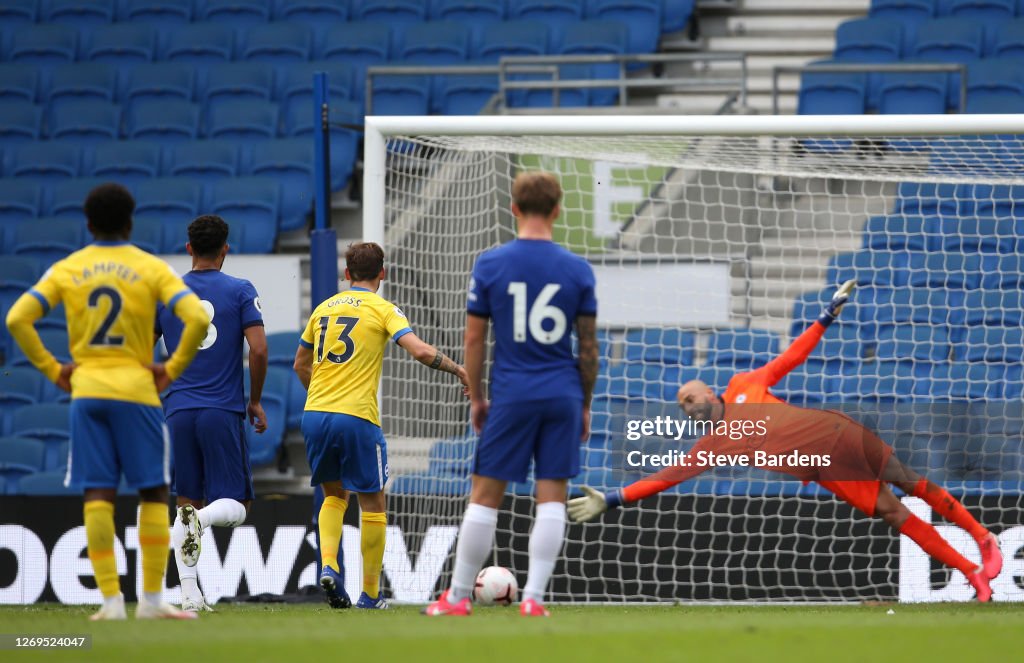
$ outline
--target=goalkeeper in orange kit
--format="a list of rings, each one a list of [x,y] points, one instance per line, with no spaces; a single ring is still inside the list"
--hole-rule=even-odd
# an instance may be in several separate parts
[[[801,408],[788,404],[771,394],[768,389],[805,360],[853,292],[854,280],[841,286],[820,317],[780,356],[759,369],[734,375],[723,395],[717,395],[705,383],[695,380],[682,385],[676,397],[688,417],[705,425],[706,435],[697,441],[681,463],[608,494],[583,486],[584,496],[568,501],[568,515],[576,522],[588,522],[608,510],[658,493],[714,467],[706,462],[709,454],[728,454],[732,460],[762,459],[761,467],[807,481],[815,481],[868,516],[877,517],[916,542],[930,556],[962,572],[975,589],[978,601],[987,602],[991,596],[990,582],[1002,569],[1002,557],[995,535],[985,529],[949,492],[897,461],[891,447],[859,423],[837,412]],[[972,563],[948,544],[931,525],[914,515],[892,492],[889,483],[929,504],[934,510],[970,534],[980,548],[982,565]],[[820,463],[796,462],[798,458],[828,460]]]

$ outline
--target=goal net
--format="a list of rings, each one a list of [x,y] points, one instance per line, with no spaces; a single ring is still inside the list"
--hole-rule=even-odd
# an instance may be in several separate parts
[[[366,157],[366,234],[386,247],[389,275],[384,295],[406,311],[418,335],[461,360],[467,281],[477,255],[516,236],[508,201],[512,178],[523,169],[556,172],[566,193],[554,240],[590,261],[598,278],[600,365],[590,440],[582,446],[582,472],[570,485],[574,496],[584,484],[608,491],[656,472],[657,456],[690,447],[694,437],[641,427],[643,421],[686,420],[674,397],[681,383],[699,378],[721,393],[732,376],[769,361],[816,318],[838,284],[853,277],[860,287],[808,359],[772,390],[794,405],[841,410],[878,432],[903,462],[947,488],[1001,538],[1008,566],[993,583],[996,600],[1021,600],[1022,488],[1024,315],[1024,123],[1018,115],[842,118],[369,118]],[[967,600],[974,595],[962,575],[936,565],[914,544],[817,487],[758,469],[723,466],[585,526],[572,524],[548,594],[552,600],[577,602]],[[412,559],[438,574],[385,569],[391,594],[398,600],[426,600],[447,586],[476,440],[468,424],[468,405],[452,382],[406,360],[386,361],[381,412],[391,455],[390,507]],[[533,484],[510,485],[492,562],[511,568],[525,584]],[[973,540],[914,498],[903,499],[969,558],[979,558]]]

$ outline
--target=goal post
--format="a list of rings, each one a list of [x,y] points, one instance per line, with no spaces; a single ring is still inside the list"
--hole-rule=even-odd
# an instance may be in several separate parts
[[[565,193],[554,239],[590,262],[597,274],[601,370],[594,398],[591,440],[582,446],[582,470],[570,491],[586,483],[606,491],[649,475],[665,453],[687,450],[695,438],[642,427],[643,422],[685,419],[673,396],[684,381],[699,378],[721,392],[731,376],[771,359],[816,317],[840,280],[858,279],[854,298],[807,361],[772,390],[796,405],[841,410],[877,432],[905,463],[946,487],[1001,538],[1010,570],[992,582],[996,600],[1024,600],[1015,553],[1023,548],[1024,448],[1024,115],[930,115],[924,116],[610,116],[366,117],[363,185],[364,239],[382,243],[388,258],[384,296],[405,310],[418,335],[461,360],[466,286],[478,253],[515,237],[508,190],[517,171],[541,168],[558,174]],[[823,489],[760,470],[719,467],[664,493],[585,525],[572,525],[549,592],[552,600],[577,602],[967,600],[972,593],[964,577],[933,565],[912,542],[856,512]],[[475,438],[468,424],[468,407],[455,385],[406,361],[389,361],[382,382],[382,419],[391,459],[390,507],[416,565],[384,570],[389,590],[397,601],[426,601],[448,584],[455,536],[465,504]],[[533,484],[510,485],[492,559],[525,580]],[[978,555],[971,539],[911,497],[907,504],[969,557]]]

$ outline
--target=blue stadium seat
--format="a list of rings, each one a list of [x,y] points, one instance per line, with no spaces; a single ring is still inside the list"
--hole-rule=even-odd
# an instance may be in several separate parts
[[[911,366],[903,362],[889,361],[876,361],[855,365],[830,382],[841,401],[856,402],[888,403],[903,402],[912,400],[915,381]]]
[[[865,248],[893,251],[898,250],[925,250],[936,247],[928,241],[938,234],[938,217],[891,215],[871,217],[865,224],[863,246]]]
[[[810,352],[808,359],[823,363],[836,362],[845,365],[858,365],[865,356],[865,346],[860,337],[859,326],[847,323],[832,326],[829,331]]]
[[[436,476],[455,476],[462,477],[469,476],[473,461],[473,443],[471,439],[457,439],[453,440],[442,440],[435,443],[430,447],[428,460],[429,466],[429,471]]]
[[[964,19],[973,19],[991,23],[1012,21],[1014,17],[1016,0],[944,0],[943,15]]]
[[[380,75],[373,78],[373,96],[372,115],[426,115],[429,111],[430,97],[430,81],[421,76],[399,75]]]
[[[48,103],[51,112],[66,105],[86,101],[114,102],[117,84],[117,71],[113,66],[100,63],[77,63],[55,67],[50,77],[48,96]]]
[[[131,236],[131,243],[137,247],[152,254],[160,254],[162,246],[161,246],[163,230],[163,225],[160,220],[152,217],[141,216],[133,219],[133,226]]]
[[[121,95],[122,102],[128,104],[135,103],[143,100],[150,101],[180,100],[188,102],[192,100],[195,92],[196,76],[195,68],[189,64],[166,63],[161,62],[130,67],[124,71]]]
[[[226,177],[233,177],[239,174],[239,152],[238,143],[225,140],[206,140],[175,144],[166,150],[166,174],[175,177],[193,177],[207,182]]]
[[[913,182],[900,182],[897,191],[897,202],[893,213],[905,214],[932,215],[939,213],[943,202],[954,198],[956,194],[956,185],[951,183]]]
[[[126,137],[135,140],[149,140],[164,145],[198,138],[200,119],[200,107],[187,101],[172,99],[162,101],[146,100],[132,104],[127,112],[125,121]]]
[[[38,473],[24,477],[18,482],[18,494],[28,496],[75,496],[80,495],[81,491],[64,486],[65,472],[61,471]]]
[[[10,101],[34,103],[39,95],[39,69],[35,67],[11,64],[0,64],[0,103],[5,103]]]
[[[78,40],[78,32],[75,28],[65,25],[49,25],[37,24],[13,31],[13,37],[8,56],[9,61],[25,64],[50,65],[68,63],[75,61]]]
[[[169,32],[161,60],[207,65],[231,60],[234,47],[234,31],[225,23],[196,23],[177,27]]]
[[[146,22],[163,25],[168,25],[188,23],[192,22],[192,3],[175,0],[122,0],[121,20],[131,22]]]
[[[967,62],[982,57],[984,50],[984,26],[980,23],[959,18],[946,17],[934,19],[921,24],[918,29],[913,54],[916,59],[940,62]]]
[[[15,485],[24,476],[39,472],[44,469],[46,450],[45,446],[36,440],[22,437],[5,437],[0,439],[0,474],[6,481],[8,486]]]
[[[3,118],[3,122],[0,126],[0,146],[5,146],[36,141],[40,139],[42,133],[43,117],[42,107],[23,100],[0,101],[0,114]]]
[[[23,293],[34,285],[41,274],[38,261],[34,258],[5,255],[0,262],[0,301],[7,309]]]
[[[354,70],[351,65],[341,62],[328,62],[324,61],[289,65],[278,69],[274,87],[273,98],[285,103],[291,101],[293,97],[299,97],[307,104],[312,104],[313,96],[313,79],[316,72],[326,72],[328,81],[328,95],[331,103],[346,99],[362,97],[354,88]]]
[[[313,59],[345,62],[352,65],[364,66],[386,62],[390,55],[391,31],[389,23],[355,23],[331,25],[326,31],[314,50]]]
[[[941,362],[949,360],[951,343],[946,329],[941,326],[904,324],[897,326],[880,329],[876,353],[876,359],[897,361],[906,360],[916,360],[926,362]]]
[[[84,101],[70,101],[52,109],[49,122],[50,139],[71,141],[83,144],[92,144],[117,140],[120,133],[121,106],[105,101],[82,100]]]
[[[888,73],[881,77],[878,108],[881,114],[938,114],[945,113],[947,104],[947,76],[942,73],[933,74],[929,73]]]
[[[506,0],[434,0],[430,15],[431,19],[443,21],[457,21],[470,25],[482,25],[486,23],[504,20],[506,16]]]
[[[299,343],[301,331],[291,331],[287,332],[276,332],[267,334],[268,356],[269,365],[279,367],[290,370],[292,366]]]
[[[229,23],[233,25],[242,25],[258,23],[265,23],[270,20],[271,7],[272,3],[265,0],[203,0],[199,5],[199,19],[203,21]]]
[[[980,278],[980,287],[992,289],[1019,289],[1024,288],[1024,255],[1018,254],[1016,255],[1002,255],[996,259]]]
[[[653,328],[649,329],[633,330],[628,331],[625,337],[625,347],[624,358],[628,361],[638,361],[685,365],[693,365],[695,360],[696,339],[694,333],[672,328]]]
[[[564,55],[594,55],[621,54],[626,52],[628,37],[624,24],[612,21],[584,21],[567,27],[558,52]],[[590,105],[612,105],[618,100],[618,87],[609,88],[591,88],[588,93]],[[620,66],[616,63],[590,64],[591,79],[619,79]]]
[[[968,95],[966,112],[973,114],[1024,114],[1024,96],[1015,97],[1003,96],[994,96],[983,93],[972,93]],[[983,167],[988,161],[978,156],[970,157],[961,156],[959,162],[968,166],[978,166]]]
[[[238,101],[232,100],[221,103],[209,109],[206,126],[206,137],[211,138],[250,140],[256,140],[276,137],[279,120],[278,115],[279,109],[278,105],[270,102],[246,101]]]
[[[1007,58],[1017,58],[1024,57],[1024,18],[1004,24],[998,31],[990,52],[990,57]]]
[[[829,388],[826,376],[818,372],[809,372],[802,368],[797,368],[785,376],[770,390],[780,398],[794,405],[803,407],[813,404],[824,402]]]
[[[867,76],[863,74],[831,74],[807,72],[802,75],[798,101],[798,115],[864,114],[867,90]]]
[[[49,329],[39,330],[40,338],[44,346],[61,362],[67,362],[71,360],[67,332],[63,330]],[[15,367],[31,367],[31,363],[18,347],[13,347],[12,357],[7,363]],[[14,413],[10,430],[13,434],[23,434],[35,437],[41,437],[37,434],[25,431],[24,427],[19,427],[19,417],[27,408],[22,408]],[[52,424],[62,423],[61,419],[57,418]],[[46,422],[45,416],[41,421]],[[29,407],[43,407],[39,405]]]
[[[115,0],[49,0],[43,18],[46,23],[64,23],[79,26],[99,25],[112,23],[115,18]]]
[[[438,88],[438,94],[434,101],[434,112],[444,115],[477,115],[498,92],[498,83],[496,75],[447,75],[441,81]]]
[[[874,323],[878,328],[905,323],[915,323],[944,326],[950,329],[951,340],[958,341],[959,327],[965,323],[963,291],[927,288],[897,288],[889,292],[889,297],[873,306],[861,306],[859,319],[864,324]],[[867,293],[858,291],[856,298],[860,303]]]
[[[969,419],[966,432],[970,435],[1019,435],[1024,428],[1024,401],[1007,399],[988,402],[973,403],[968,406],[968,413]]]
[[[990,59],[969,63],[968,68],[967,85],[968,101],[975,105],[991,101],[997,103],[1002,100],[1024,97],[1024,78],[1021,74],[1019,61],[1011,59]],[[959,101],[959,89],[955,98]]]
[[[454,21],[434,21],[409,26],[405,31],[399,51],[399,57],[405,62],[416,65],[457,64],[467,60],[470,50],[470,30],[465,24]]]
[[[837,254],[830,259],[826,278],[826,282],[838,284],[850,279],[856,279],[858,286],[901,286],[906,284],[908,278],[907,269],[908,259],[906,253],[900,252],[862,250],[854,253]]]
[[[970,327],[967,331],[966,341],[958,352],[958,359],[969,362],[991,362],[1012,363],[1016,364],[1024,362],[1024,329],[1011,327]]]
[[[1016,249],[1016,240],[1012,220],[986,217],[964,217],[962,218],[942,218],[939,226],[942,239],[942,250],[957,253],[1013,253]]]
[[[278,0],[273,18],[282,21],[300,21],[310,24],[322,24],[328,22],[342,22],[348,19],[350,12],[349,0]]]
[[[360,134],[357,130],[343,125],[354,125],[362,123],[362,113],[356,102],[332,101],[330,119],[332,123],[330,131],[331,190],[338,190],[344,187],[353,171]],[[313,116],[309,111],[310,107],[306,100],[298,97],[292,97],[285,106],[284,135],[291,137],[308,136],[313,132]]]
[[[8,175],[18,178],[24,178],[43,183],[54,182],[69,177],[74,177],[79,174],[81,163],[81,149],[76,145],[60,142],[40,142],[20,145],[13,153],[8,171]]]
[[[957,210],[959,214],[966,216],[973,215],[984,216],[1024,218],[1024,186],[1016,185],[969,184],[963,183],[956,187],[956,198],[959,203]]]
[[[931,18],[936,15],[936,0],[871,0],[869,15],[876,18],[884,18],[905,23],[921,22]]]
[[[31,366],[23,367],[6,366],[0,373],[0,434],[4,433],[14,411],[26,405],[36,404],[42,399],[44,378],[41,373]]]
[[[301,428],[301,423],[305,405],[307,393],[306,389],[302,384],[297,375],[293,373],[290,376],[287,407],[288,414],[285,427],[289,430],[297,430]]]
[[[240,59],[248,61],[270,63],[282,65],[309,61],[312,48],[312,34],[310,28],[300,23],[273,23],[253,26],[242,32],[239,42],[238,51]]]
[[[224,104],[231,104],[239,102],[252,102],[263,103],[270,100],[274,83],[274,70],[262,63],[239,63],[235,62],[215,65],[208,68],[200,89],[199,98],[203,99],[208,118],[212,109],[217,108]]]
[[[235,245],[241,253],[269,253],[273,251],[279,223],[280,207],[280,188],[278,182],[272,178],[253,176],[221,180],[212,184],[209,191],[209,205],[212,212],[225,218],[238,232],[235,236]]]
[[[281,186],[280,217],[280,229],[284,231],[294,230],[305,227],[307,221],[306,217],[313,207],[314,162],[311,141],[307,138],[300,137],[260,142],[253,145],[248,163],[248,174],[270,177],[278,181]]]
[[[665,34],[681,31],[689,25],[695,11],[696,0],[664,0],[663,4],[663,8],[661,32]]]
[[[81,222],[85,220],[84,209],[84,202],[90,191],[107,180],[89,177],[89,178],[69,179],[56,184],[51,188],[47,215],[53,218],[65,218]]]
[[[710,337],[706,364],[719,366],[730,364],[741,370],[763,365],[779,354],[779,338],[773,333],[765,330],[751,329],[731,329],[714,332]]]
[[[897,61],[901,58],[903,39],[903,27],[900,21],[880,18],[865,18],[845,21],[839,25],[836,31],[836,44],[833,54],[833,59],[844,62],[859,62],[876,63]]]
[[[486,25],[483,30],[473,58],[483,62],[497,62],[502,56],[517,56],[542,55],[548,53],[548,28],[544,23],[533,20],[517,20]]]
[[[587,17],[593,19],[621,22],[627,26],[628,37],[625,53],[652,53],[657,51],[662,21],[663,0],[587,0]]]
[[[547,26],[551,34],[551,42],[556,45],[561,43],[567,27],[582,20],[584,12],[585,3],[574,0],[509,0],[509,18],[514,19],[541,23]]]
[[[13,235],[13,251],[15,255],[35,258],[50,264],[83,247],[85,243],[85,224],[83,219],[49,218],[41,218],[20,223],[15,229]]]
[[[257,466],[269,464],[275,460],[281,445],[286,427],[288,390],[291,371],[277,367],[268,367],[261,402],[267,415],[267,431],[258,435],[248,420],[245,425],[250,462]],[[247,395],[250,382],[247,369],[243,378],[244,389]]]
[[[716,393],[720,394],[724,392],[727,387],[729,382],[736,373],[736,371],[733,367],[725,366],[717,366],[707,365],[698,370],[695,378],[700,380],[712,388]]]
[[[36,22],[38,15],[39,3],[35,0],[6,0],[0,7],[0,24],[9,25],[20,24],[31,24]],[[26,26],[19,25],[19,28]]]
[[[178,210],[172,210],[165,213],[141,214],[135,214],[134,223],[145,227],[144,234],[141,238],[145,243],[151,246],[156,245],[156,252],[163,254],[186,254],[185,246],[187,239],[187,228],[193,219],[193,215],[185,214]]]
[[[968,293],[964,305],[966,310],[964,323],[970,326],[978,325],[1019,327],[1024,326],[1024,292],[1010,290],[976,290]]]
[[[352,9],[354,18],[363,21],[379,21],[386,22],[392,25],[417,23],[427,20],[427,3],[413,0],[363,0],[355,3]]]
[[[119,65],[136,65],[154,60],[156,55],[157,33],[155,27],[145,24],[118,23],[99,27],[93,30],[82,49],[83,60]]]
[[[980,287],[982,275],[981,270],[981,259],[978,254],[936,253],[915,253],[910,254],[909,269],[909,277],[905,284],[914,287],[973,289]]]
[[[159,145],[143,141],[124,141],[98,145],[93,154],[90,175],[110,181],[115,181],[129,187],[133,187],[142,181],[157,176],[160,171],[160,161],[161,153]]]
[[[29,218],[33,218],[39,215],[41,210],[41,190],[39,186],[32,183],[7,179],[1,179],[0,184],[0,225],[6,226]],[[0,238],[0,248],[5,245],[1,236]]]
[[[1004,398],[1004,385],[1010,382],[1019,382],[1021,366],[996,363],[966,363],[958,361],[951,364],[939,364],[935,366],[928,381],[922,380],[915,392],[918,395],[944,400],[998,400]]]
[[[202,184],[188,177],[167,177],[151,179],[140,183],[135,189],[136,208],[135,215],[161,215],[188,216],[192,217],[197,216],[201,200]]]
[[[792,323],[789,337],[794,338],[798,336],[819,316],[823,309],[829,302],[835,291],[835,286],[830,286],[821,290],[804,293],[795,299],[791,316]]]

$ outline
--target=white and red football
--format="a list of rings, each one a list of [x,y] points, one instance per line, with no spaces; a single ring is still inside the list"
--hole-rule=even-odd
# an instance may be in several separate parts
[[[518,583],[513,573],[505,567],[492,566],[482,569],[476,579],[474,594],[474,603],[485,606],[494,605],[509,606],[517,600],[518,592]]]

